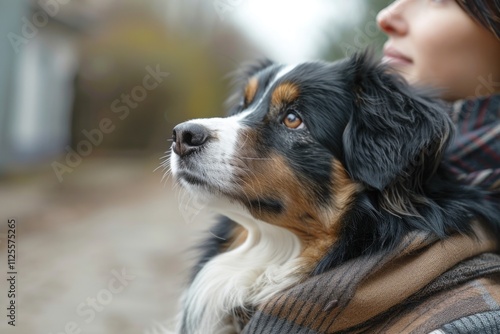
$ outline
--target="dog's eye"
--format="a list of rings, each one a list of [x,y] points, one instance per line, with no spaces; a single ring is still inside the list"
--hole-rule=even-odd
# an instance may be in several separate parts
[[[293,113],[288,113],[283,120],[283,124],[287,127],[291,129],[299,129],[303,127],[304,127],[304,125],[302,120],[300,117]]]

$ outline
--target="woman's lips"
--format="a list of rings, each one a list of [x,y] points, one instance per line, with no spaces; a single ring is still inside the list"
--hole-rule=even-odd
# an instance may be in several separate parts
[[[387,63],[394,66],[407,66],[413,63],[413,61],[408,57],[397,50],[391,47],[385,47],[384,50],[384,55],[382,59],[382,63]]]

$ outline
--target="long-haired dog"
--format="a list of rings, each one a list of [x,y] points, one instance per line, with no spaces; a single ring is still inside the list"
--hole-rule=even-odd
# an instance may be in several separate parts
[[[202,246],[203,254],[195,268],[189,287],[184,293],[179,332],[184,334],[203,333],[238,333],[241,321],[259,304],[308,277],[322,273],[351,259],[392,249],[410,232],[423,229],[443,239],[454,233],[469,233],[471,218],[481,219],[497,230],[496,222],[500,212],[497,201],[487,196],[485,191],[458,185],[441,171],[440,162],[453,133],[453,125],[442,104],[412,88],[365,53],[335,63],[313,62],[287,66],[265,61],[247,68],[228,117],[192,120],[176,126],[173,132],[171,170],[177,182],[194,196],[200,196],[223,217],[211,231],[213,235]]]

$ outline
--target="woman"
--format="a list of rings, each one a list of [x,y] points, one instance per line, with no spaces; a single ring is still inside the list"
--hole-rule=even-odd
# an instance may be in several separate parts
[[[496,189],[500,187],[500,94],[500,24],[500,0],[400,0],[394,2],[379,13],[377,19],[380,29],[390,37],[384,47],[383,61],[389,63],[411,83],[435,87],[440,90],[442,98],[455,104],[453,116],[457,124],[457,137],[448,155],[446,165],[457,178],[467,183]]]

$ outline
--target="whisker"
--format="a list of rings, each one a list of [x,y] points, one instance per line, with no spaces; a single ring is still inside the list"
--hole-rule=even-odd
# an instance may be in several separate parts
[[[220,240],[226,241],[228,239],[220,237],[216,235],[210,230],[209,229],[209,233],[216,238]]]
[[[245,190],[241,185],[237,184],[236,184],[241,190],[241,191],[245,196],[248,202],[248,205],[251,206],[251,201],[246,191],[243,190]],[[255,191],[251,185],[250,185],[246,182],[242,180],[250,189],[255,192]],[[261,211],[260,201],[257,197],[257,199],[259,206],[259,211]]]
[[[164,182],[165,179],[165,185],[166,185],[169,178],[171,174],[170,171],[168,171],[164,173],[162,177],[161,182]],[[166,180],[165,178],[166,176]]]
[[[242,172],[245,177],[250,175],[255,178],[257,177],[254,172],[250,169],[246,168],[246,169],[239,167],[241,166],[233,165],[239,172]],[[257,194],[262,193],[262,188],[260,189],[261,191],[260,192],[256,190],[254,186],[253,186],[243,179],[240,178],[240,181],[247,185],[253,193]],[[251,204],[251,201],[248,195],[248,191],[244,191],[246,190],[239,184],[235,184],[241,189],[241,191],[245,196],[247,200],[249,205]],[[258,198],[259,208],[259,210],[261,210],[260,201]]]
[[[153,173],[157,171],[158,169],[166,167],[162,164],[161,164],[153,170]]]
[[[248,134],[244,133],[246,138],[245,139],[245,140],[241,145],[240,147],[244,147],[246,143],[249,138]]]
[[[243,157],[238,157],[239,159],[252,160],[261,160],[265,161],[272,160],[272,158],[259,158]]]

